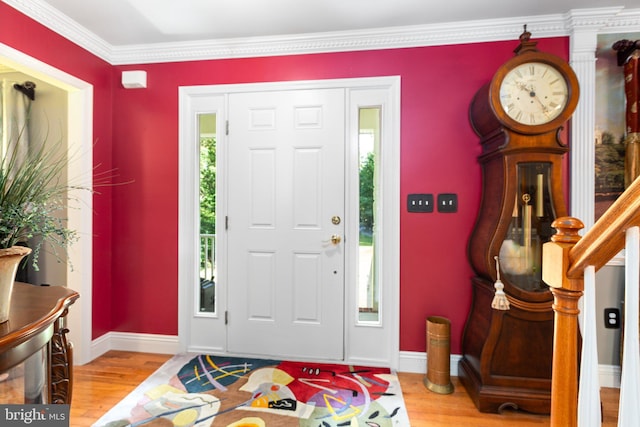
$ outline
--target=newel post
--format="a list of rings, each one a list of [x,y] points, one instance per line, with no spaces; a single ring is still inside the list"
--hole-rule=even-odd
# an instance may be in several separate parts
[[[579,232],[584,226],[580,220],[570,217],[562,217],[555,220],[551,225],[557,230],[549,242],[543,244],[542,279],[549,286],[554,298],[553,308],[554,312],[554,334],[552,368],[551,410],[550,427],[577,427],[578,371],[578,316],[579,312],[578,302],[583,293],[584,287],[583,276],[571,279],[567,277],[567,272],[570,266],[571,259],[570,254],[572,248],[580,239]]]

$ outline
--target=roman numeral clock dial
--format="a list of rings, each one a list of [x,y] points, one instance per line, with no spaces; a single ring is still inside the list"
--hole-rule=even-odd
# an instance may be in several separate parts
[[[542,62],[535,62],[521,64],[507,73],[502,81],[499,91],[500,102],[507,115],[520,124],[535,125],[548,123],[558,117],[566,105],[568,98],[568,89],[566,81],[556,68]]]

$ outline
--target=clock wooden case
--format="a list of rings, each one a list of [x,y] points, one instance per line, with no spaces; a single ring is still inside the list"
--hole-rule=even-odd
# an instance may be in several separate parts
[[[468,245],[468,257],[476,276],[471,279],[473,298],[463,336],[459,376],[478,409],[483,412],[499,412],[506,408],[541,413],[550,413],[553,324],[552,296],[541,277],[541,245],[553,235],[551,221],[567,213],[562,188],[562,164],[569,147],[560,140],[561,129],[575,109],[579,94],[577,78],[569,65],[559,57],[539,51],[525,28],[514,56],[500,67],[490,82],[478,90],[470,105],[470,121],[480,140],[482,151],[478,159],[482,169],[483,189],[480,211]],[[497,272],[496,256],[499,261],[500,278],[509,304],[506,310],[492,308]]]

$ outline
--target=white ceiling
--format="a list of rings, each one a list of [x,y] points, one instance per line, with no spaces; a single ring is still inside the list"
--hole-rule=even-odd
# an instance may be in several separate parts
[[[530,1],[508,0],[43,0],[33,0],[32,3],[46,3],[112,46],[119,46],[237,38],[275,36],[347,31],[489,19],[521,17],[565,13],[573,9],[598,8],[616,6],[622,6],[626,9],[640,7],[640,0],[540,0]]]
[[[640,0],[397,0],[0,0],[18,10],[113,65],[137,64],[247,57],[287,55],[474,43],[502,40],[517,40],[526,23],[534,38],[566,36],[578,31],[605,33],[637,33],[640,29]]]

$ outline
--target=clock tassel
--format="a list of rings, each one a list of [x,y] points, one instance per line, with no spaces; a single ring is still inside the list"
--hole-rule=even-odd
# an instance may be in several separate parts
[[[500,279],[499,262],[498,256],[494,256],[496,263],[497,280],[495,281],[494,286],[496,290],[491,306],[493,309],[500,310],[510,310],[510,304],[508,300],[506,295],[503,290],[504,286]]]

